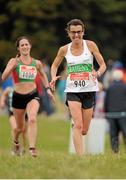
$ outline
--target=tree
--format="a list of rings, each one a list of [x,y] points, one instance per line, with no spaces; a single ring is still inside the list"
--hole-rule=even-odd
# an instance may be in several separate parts
[[[44,59],[42,58],[48,57],[50,65],[59,47],[69,42],[69,40],[65,31],[66,25],[68,21],[74,18],[78,18],[84,21],[86,26],[86,30],[84,38],[94,40],[98,45],[104,56],[106,60],[110,58],[115,59],[121,59],[125,58],[125,44],[126,46],[125,36],[126,24],[125,26],[126,8],[126,2],[123,0],[85,0],[36,0],[10,0],[6,1],[2,0],[0,2],[0,23],[1,27],[0,32],[0,59],[3,64],[1,67],[5,65],[11,56],[15,56],[16,52],[14,45],[14,43],[18,36],[23,35],[27,35],[32,39],[33,45],[33,53],[32,55],[39,59]]]

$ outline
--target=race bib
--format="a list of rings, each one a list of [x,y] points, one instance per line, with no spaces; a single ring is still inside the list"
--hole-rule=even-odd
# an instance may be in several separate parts
[[[81,89],[79,88],[83,89],[83,87],[85,87],[89,86],[90,83],[91,85],[92,79],[91,80],[92,67],[93,69],[92,64],[88,63],[86,64],[78,64],[70,65],[69,63],[68,68],[68,74],[69,76],[68,81],[69,85],[72,89],[73,90],[75,89],[76,92],[76,89]]]
[[[89,80],[89,73],[88,72],[84,72],[82,73],[71,73],[70,75],[70,79],[71,81],[84,80]]]
[[[73,82],[76,88],[77,87],[79,86],[80,87],[84,87],[86,84],[86,80],[89,80],[89,73],[88,72],[84,72],[82,73],[71,73],[70,76],[70,80],[73,81]]]
[[[67,69],[68,73],[68,74],[75,73],[79,73],[88,72],[92,72],[92,64],[76,64],[72,65],[68,65]]]
[[[27,79],[31,80],[36,78],[37,72],[36,67],[23,65],[20,65],[19,73],[19,77],[23,79]]]

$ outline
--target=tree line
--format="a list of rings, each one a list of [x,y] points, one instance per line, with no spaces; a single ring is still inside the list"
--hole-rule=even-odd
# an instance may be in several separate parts
[[[33,56],[41,60],[46,58],[49,64],[51,64],[55,56],[59,46],[63,45],[69,42],[69,39],[65,30],[68,21],[74,18],[78,18],[82,20],[85,24],[86,30],[84,38],[89,39],[95,41],[98,45],[106,61],[110,58],[118,60],[122,60],[125,65],[125,59],[126,53],[125,49],[126,45],[125,35],[126,29],[126,25],[125,21],[126,17],[126,0],[74,0],[9,0],[0,0],[0,60],[1,64],[0,69],[2,71],[10,57],[14,57],[16,54],[15,42],[18,37],[24,35],[29,36],[33,43],[32,56]]]

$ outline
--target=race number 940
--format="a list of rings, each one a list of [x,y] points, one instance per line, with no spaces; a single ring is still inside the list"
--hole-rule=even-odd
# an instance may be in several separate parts
[[[78,81],[74,81],[75,86],[78,87],[78,86],[83,87],[85,86],[85,81],[84,80],[80,81],[82,80]]]

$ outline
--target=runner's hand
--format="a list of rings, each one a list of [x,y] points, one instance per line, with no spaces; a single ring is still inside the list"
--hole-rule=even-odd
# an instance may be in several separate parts
[[[52,92],[51,93],[51,89],[47,89],[47,93],[54,103],[55,103],[55,98]]]
[[[92,72],[93,81],[94,80],[95,81],[97,77],[97,73],[94,69]]]
[[[62,76],[56,76],[56,77],[52,79],[50,83],[50,88],[51,86],[52,91],[55,91],[55,85],[56,81]]]

